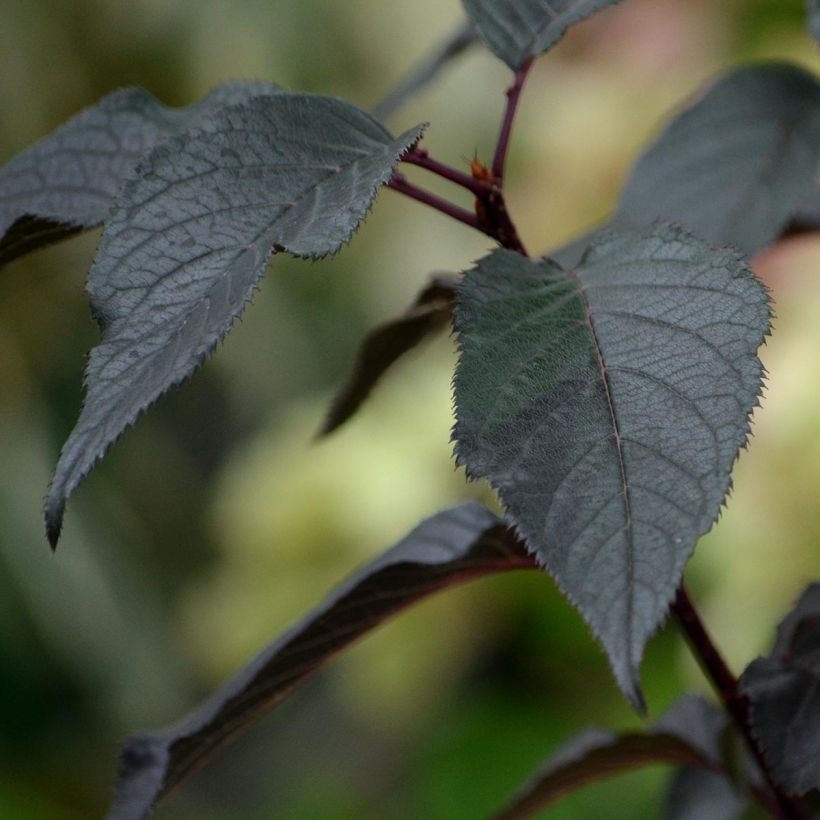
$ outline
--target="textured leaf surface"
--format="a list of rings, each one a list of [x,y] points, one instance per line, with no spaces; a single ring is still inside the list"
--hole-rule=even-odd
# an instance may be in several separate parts
[[[276,93],[277,87],[261,82],[237,82],[220,87],[200,102],[188,108],[178,109],[165,107],[143,89],[131,88],[116,91],[74,117],[62,126],[10,161],[0,171],[0,266],[25,253],[103,223],[117,195],[139,161],[160,139],[192,127],[205,115],[222,106],[242,101],[256,95]]]
[[[759,658],[751,663],[742,676],[742,690],[750,699],[753,730],[763,748],[764,754],[778,783],[790,792],[802,795],[811,790],[820,788],[820,584],[813,584],[804,592],[795,608],[780,625],[772,654],[767,658]]]
[[[608,6],[614,5],[621,0],[464,0],[465,9],[491,50],[514,70],[521,68],[528,60],[550,49],[563,35],[569,27],[589,17],[596,12]]]
[[[716,710],[700,698],[686,695],[664,715],[648,733],[631,732],[619,735],[593,728],[582,731],[557,750],[529,782],[509,802],[504,808],[493,816],[495,820],[517,820],[534,816],[562,797],[588,784],[624,771],[647,765],[672,764],[719,769],[720,764],[711,741],[704,747],[699,741],[710,732]],[[690,726],[688,720],[695,720],[698,725]]]
[[[448,325],[452,312],[457,276],[437,275],[420,293],[413,304],[403,315],[372,330],[363,341],[351,376],[335,397],[320,431],[320,435],[327,435],[339,427],[355,413],[384,373],[403,355],[417,345],[426,337]]]
[[[817,187],[820,158],[820,85],[812,74],[788,63],[771,63],[739,69],[716,81],[695,103],[674,119],[638,162],[629,179],[613,224],[622,227],[644,227],[660,217],[680,224],[704,240],[720,245],[733,244],[750,255],[778,237],[795,212]]]
[[[726,775],[705,769],[685,766],[675,773],[668,788],[665,800],[665,820],[734,820],[742,814],[747,802]]]
[[[582,614],[606,650],[620,686],[635,706],[641,708],[638,670],[645,643],[664,618],[696,539],[710,528],[729,488],[731,467],[748,434],[748,419],[761,387],[761,365],[755,353],[768,329],[769,306],[764,289],[733,253],[713,250],[675,227],[658,225],[642,234],[609,234],[591,246],[574,272],[566,272],[549,260],[534,261],[502,249],[481,260],[458,287],[454,321],[462,351],[454,382],[456,409],[456,457],[472,477],[488,477],[527,543]]]
[[[401,542],[349,580],[317,608],[264,651],[184,722],[162,733],[133,737],[126,742],[122,755],[119,785],[109,820],[137,820],[148,816],[156,800],[203,763],[208,755],[280,701],[337,652],[399,610],[442,588],[487,574],[534,567],[534,562],[507,527],[487,509],[474,503],[450,509],[425,520]]]
[[[381,125],[364,112],[338,99],[303,94],[277,93],[224,108],[187,133],[161,142],[140,167],[140,175],[128,182],[106,226],[88,284],[93,311],[103,329],[102,343],[91,352],[86,372],[86,396],[82,413],[62,452],[46,502],[47,529],[53,545],[59,535],[66,498],[113,441],[169,387],[190,375],[228,330],[252,295],[275,247],[301,256],[318,257],[335,252],[351,235],[368,210],[379,186],[388,181],[400,156],[420,138],[420,127],[394,140]]]

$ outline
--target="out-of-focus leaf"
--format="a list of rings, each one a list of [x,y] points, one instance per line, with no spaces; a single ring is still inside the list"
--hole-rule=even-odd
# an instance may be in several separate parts
[[[741,679],[741,688],[750,701],[753,732],[762,746],[765,757],[777,782],[790,793],[802,795],[811,790],[820,789],[820,584],[816,583],[808,587],[793,610],[780,624],[772,654],[766,658],[758,658],[747,667]]]
[[[126,742],[122,755],[117,795],[108,820],[135,820],[148,816],[156,800],[202,764],[207,756],[276,704],[337,652],[396,612],[441,589],[477,577],[503,571],[534,568],[534,563],[524,547],[494,514],[478,504],[472,503],[444,511],[424,521],[397,545],[346,582],[321,605],[272,644],[184,722],[162,733],[133,737]]]
[[[161,139],[193,127],[202,117],[220,107],[236,103],[257,95],[275,93],[279,89],[265,82],[236,82],[220,87],[197,104],[181,109],[167,108],[145,91],[137,88],[122,89],[105,97],[17,156],[0,169],[0,266],[25,253],[101,224],[108,215],[116,197],[140,159]]]
[[[635,707],[642,709],[638,670],[646,641],[662,622],[696,540],[712,526],[729,487],[731,467],[749,432],[749,416],[760,392],[762,367],[755,353],[770,325],[767,292],[733,252],[714,250],[676,227],[658,225],[642,233],[609,234],[595,241],[572,274],[548,260],[534,261],[504,249],[493,252],[467,273],[457,290],[454,321],[461,353],[454,381],[456,410],[455,455],[471,477],[488,477],[526,542],[580,611],[606,650],[619,685]]]
[[[647,733],[632,732],[619,735],[597,729],[588,729],[577,734],[552,755],[537,774],[494,816],[494,820],[520,820],[542,810],[563,796],[587,784],[620,772],[647,765],[664,764],[677,764],[719,771],[718,736],[714,735],[715,728],[722,732],[725,722],[720,712],[698,696],[686,695],[670,708]]]
[[[812,37],[820,44],[820,0],[806,0],[806,3],[809,29]]]
[[[354,414],[382,376],[395,361],[418,344],[426,337],[447,325],[451,317],[457,276],[436,275],[420,293],[413,304],[402,316],[376,327],[365,338],[360,347],[352,374],[333,400],[319,434],[323,437],[338,428]]]
[[[702,96],[672,121],[633,169],[612,224],[616,227],[643,227],[659,218],[677,222],[701,238],[718,245],[733,244],[749,255],[776,239],[804,201],[816,190],[820,147],[820,85],[812,74],[789,63],[771,63],[736,69],[710,86]]]
[[[669,820],[733,820],[741,815],[747,803],[746,799],[739,793],[731,781],[725,774],[706,769],[683,766],[673,777],[669,785],[665,800],[665,817]]]
[[[91,352],[86,371],[86,396],[81,416],[63,448],[46,501],[46,528],[53,547],[59,536],[66,499],[110,445],[164,392],[190,375],[227,332],[250,299],[275,248],[313,259],[337,251],[349,238],[370,207],[379,187],[388,181],[401,156],[420,139],[421,126],[395,139],[366,112],[335,98],[281,92],[225,107],[202,120],[198,127],[157,145],[126,185],[106,226],[88,284],[93,310],[103,329],[102,343]]]
[[[533,0],[464,0],[464,7],[493,53],[515,70],[519,69],[529,60],[547,51],[561,38],[568,28],[608,6],[615,5],[619,0]]]

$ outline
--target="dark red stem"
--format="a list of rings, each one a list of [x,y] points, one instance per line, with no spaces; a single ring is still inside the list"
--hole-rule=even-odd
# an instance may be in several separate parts
[[[451,202],[408,181],[402,176],[396,173],[386,185],[391,189],[397,191],[450,217],[484,233],[489,233],[480,223],[476,215],[471,212],[456,205]]]
[[[426,150],[417,148],[406,155],[402,161],[425,169],[470,191],[478,197],[487,195],[497,190],[497,187],[489,182],[475,178],[430,157]]]
[[[807,815],[800,801],[784,793],[775,782],[762,751],[751,730],[751,722],[748,699],[740,692],[737,679],[731,671],[712,640],[686,592],[685,587],[681,584],[672,608],[702,669],[713,685],[751,753],[776,801],[776,816],[784,820],[807,820]]]
[[[522,90],[533,60],[529,60],[516,72],[513,84],[506,90],[507,102],[500,133],[496,147],[492,167],[493,175],[499,183],[503,180],[506,157],[511,135],[513,122]]]

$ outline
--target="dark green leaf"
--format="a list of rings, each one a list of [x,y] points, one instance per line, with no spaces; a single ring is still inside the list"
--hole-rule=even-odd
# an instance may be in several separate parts
[[[323,437],[338,428],[354,414],[388,368],[404,354],[421,342],[424,338],[447,325],[451,316],[457,277],[440,275],[433,278],[429,285],[420,293],[412,306],[400,317],[377,327],[368,334],[360,347],[353,373],[334,399],[319,434]]]
[[[277,92],[276,87],[264,82],[237,82],[218,88],[203,100],[189,108],[177,109],[166,107],[142,89],[132,88],[116,91],[74,117],[58,129],[7,163],[0,171],[0,266],[25,253],[86,229],[102,224],[122,186],[142,157],[161,139],[193,127],[204,115],[221,107],[259,95]]]
[[[665,816],[667,820],[734,820],[742,814],[747,802],[724,773],[686,766],[675,773],[668,788],[665,801]]]
[[[274,248],[313,258],[336,252],[349,238],[371,205],[379,186],[387,182],[400,158],[421,136],[419,127],[394,140],[376,120],[348,103],[332,98],[283,92],[228,106],[203,119],[199,127],[160,143],[140,166],[140,174],[128,182],[106,226],[88,284],[93,310],[103,329],[102,344],[91,352],[86,372],[86,396],[82,413],[62,452],[46,502],[47,529],[52,546],[58,538],[66,499],[111,443],[168,388],[189,376],[226,333],[251,297]]]
[[[641,234],[625,233],[602,236],[589,248],[575,272],[568,273],[549,260],[535,261],[502,249],[481,260],[458,287],[454,321],[462,354],[455,374],[456,456],[471,477],[488,477],[522,536],[581,612],[607,652],[619,684],[632,703],[640,709],[639,666],[646,641],[662,622],[696,540],[712,526],[729,487],[731,467],[749,432],[748,419],[760,391],[762,367],[755,353],[768,329],[769,310],[766,292],[734,253],[712,249],[675,227],[657,225]]]
[[[806,0],[806,4],[808,19],[808,24],[811,35],[820,44],[820,0]]]
[[[759,741],[776,780],[788,792],[802,795],[813,789],[820,789],[820,584],[815,583],[808,587],[793,610],[779,626],[775,645],[769,657],[756,659],[746,668],[741,680],[742,690],[750,700],[753,731]]]
[[[568,28],[608,6],[615,5],[619,0],[463,0],[467,12],[491,50],[514,70],[518,70],[530,59],[549,50],[564,34]]]
[[[801,205],[816,188],[820,148],[820,85],[812,74],[788,63],[772,63],[738,69],[715,82],[695,103],[674,119],[638,162],[629,179],[613,223],[614,227],[644,227],[660,217],[678,223],[704,240],[720,245],[734,244],[749,255],[776,239]]]
[[[275,705],[340,650],[396,612],[441,589],[480,576],[508,570],[533,568],[534,564],[524,548],[500,520],[482,506],[472,503],[444,511],[426,520],[388,552],[348,580],[320,606],[272,644],[182,723],[162,733],[132,737],[123,749],[117,796],[108,820],[137,820],[148,815],[157,799],[205,762],[206,757]]]

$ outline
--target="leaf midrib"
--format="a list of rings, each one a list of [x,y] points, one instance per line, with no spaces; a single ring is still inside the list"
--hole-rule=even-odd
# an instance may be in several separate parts
[[[595,352],[599,374],[603,386],[613,431],[621,478],[623,503],[626,522],[626,537],[627,541],[626,570],[629,593],[626,597],[626,636],[630,657],[633,643],[634,577],[633,533],[631,503],[619,423],[611,390],[608,373],[599,341],[592,319],[591,310],[584,286],[575,270],[568,272],[575,285],[584,313],[584,320],[589,329]]]

